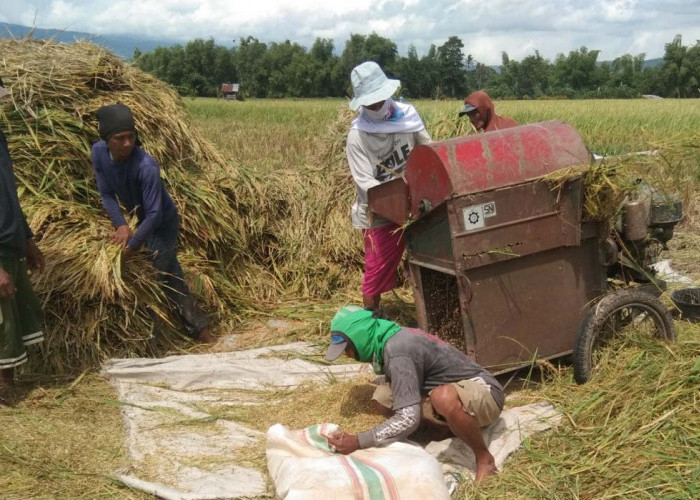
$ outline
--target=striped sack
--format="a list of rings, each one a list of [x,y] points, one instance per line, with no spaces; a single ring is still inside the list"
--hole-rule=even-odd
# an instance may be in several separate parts
[[[290,430],[279,423],[268,429],[266,451],[268,468],[275,485],[278,498],[291,500],[300,499],[338,500],[343,499],[381,500],[410,499],[450,499],[439,462],[419,447],[406,443],[397,442],[385,447],[358,450],[349,455],[334,453],[328,447],[327,436],[337,431],[338,427],[333,424],[322,424],[299,430]]]

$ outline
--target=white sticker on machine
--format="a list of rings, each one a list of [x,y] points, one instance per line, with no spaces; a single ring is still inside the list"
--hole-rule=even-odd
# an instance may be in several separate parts
[[[484,202],[483,207],[484,217],[487,218],[492,217],[496,215],[496,206],[494,201],[491,202],[485,203]]]
[[[495,202],[488,202],[483,204],[475,205],[463,208],[464,227],[466,231],[469,231],[485,227],[485,219],[496,215],[496,207]]]

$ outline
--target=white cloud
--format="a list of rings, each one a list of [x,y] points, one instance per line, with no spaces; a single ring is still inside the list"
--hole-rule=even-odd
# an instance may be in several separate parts
[[[607,1],[603,0],[601,3],[606,17],[609,20],[618,21],[622,21],[631,19],[634,13],[634,9],[636,2],[635,0],[621,0]]]
[[[399,16],[395,16],[389,19],[378,19],[370,20],[368,23],[370,30],[379,33],[388,38],[393,39],[396,35],[401,34],[403,28],[405,24],[405,18]]]
[[[229,45],[232,40],[251,35],[265,42],[291,40],[310,47],[316,37],[333,38],[337,50],[341,50],[350,33],[368,34],[374,31],[395,41],[402,55],[412,43],[420,54],[425,54],[431,44],[441,45],[451,35],[459,36],[465,43],[465,51],[486,64],[499,64],[503,50],[513,58],[520,59],[536,50],[549,59],[584,45],[602,51],[601,59],[612,59],[626,52],[635,53],[646,52],[648,58],[663,55],[664,46],[679,32],[689,44],[700,38],[700,2],[696,0],[595,0],[587,2],[576,0],[489,0],[332,0],[328,1],[308,0],[139,0],[29,0],[18,2],[3,0],[0,21],[28,25],[34,24],[34,15],[38,27],[66,29],[101,34],[132,34],[182,42],[195,38],[215,38],[218,43]]]

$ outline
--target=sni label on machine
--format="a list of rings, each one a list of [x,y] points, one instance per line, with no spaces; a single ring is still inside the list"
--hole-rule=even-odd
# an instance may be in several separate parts
[[[495,202],[487,202],[487,203],[466,207],[462,209],[464,221],[464,226],[466,231],[469,231],[485,227],[485,219],[496,215],[496,207]]]

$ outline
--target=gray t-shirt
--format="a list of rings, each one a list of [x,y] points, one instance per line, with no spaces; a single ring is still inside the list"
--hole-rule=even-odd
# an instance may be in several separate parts
[[[392,179],[405,170],[408,155],[416,144],[424,144],[430,142],[430,137],[425,129],[414,133],[368,133],[355,129],[351,129],[348,135],[346,145],[346,154],[350,169],[356,184],[356,199],[351,212],[353,225],[357,228],[364,229],[386,225],[390,221],[375,215],[370,218],[367,192],[370,188]]]
[[[492,396],[500,411],[504,406],[505,396],[502,386],[487,370],[471,360],[464,354],[440,339],[421,330],[408,328],[403,328],[387,341],[384,351],[384,370],[392,392],[394,415],[383,423],[367,431],[358,434],[358,440],[361,448],[385,445],[408,436],[417,429],[420,419],[420,401],[433,389],[440,386],[464,380],[479,378],[489,387]]]
[[[418,403],[434,388],[451,383],[479,377],[489,386],[491,394],[499,409],[503,408],[505,397],[502,386],[491,373],[481,366],[469,359],[466,355],[442,340],[421,330],[408,328],[403,328],[386,342],[384,353],[384,366],[387,380],[390,384],[395,410]]]

